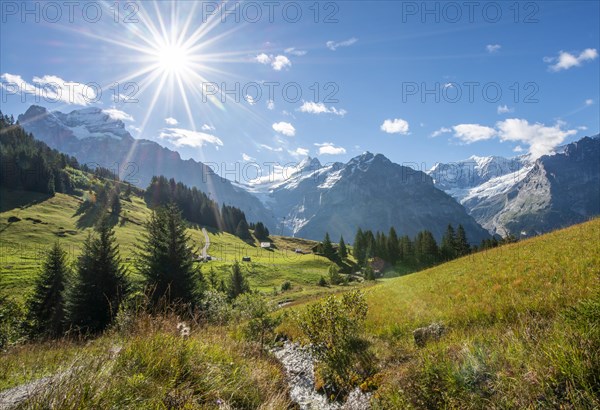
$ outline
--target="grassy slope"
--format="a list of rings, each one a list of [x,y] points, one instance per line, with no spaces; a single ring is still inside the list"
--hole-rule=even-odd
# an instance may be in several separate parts
[[[589,222],[545,235],[459,259],[433,268],[400,278],[386,279],[366,290],[369,312],[366,325],[368,337],[379,361],[381,371],[377,377],[380,387],[376,394],[381,408],[555,408],[593,408],[600,405],[600,218]],[[417,348],[413,340],[412,329],[441,321],[448,329],[446,336],[421,348]],[[293,337],[298,336],[298,331],[293,322],[287,322],[280,329]],[[589,306],[571,315],[573,306]]]
[[[44,408],[79,409],[83,408],[160,409],[180,408],[191,409],[222,409],[221,403],[226,403],[237,409],[289,409],[284,373],[274,358],[261,353],[256,346],[238,339],[229,329],[213,327],[193,328],[189,337],[182,338],[176,328],[179,319],[174,316],[150,317],[142,314],[136,318],[128,318],[99,338],[83,343],[65,340],[16,346],[0,354],[0,391],[48,376],[55,378],[47,390],[38,391],[19,408]]]
[[[413,275],[391,280],[367,291],[370,310],[367,326],[378,338],[379,355],[386,364],[382,373],[381,403],[386,407],[515,408],[545,408],[563,406],[567,408],[592,408],[599,405],[600,381],[600,318],[597,311],[600,301],[600,218],[591,222],[457,260]],[[440,341],[419,349],[413,344],[411,329],[441,321],[450,329]],[[596,316],[577,314],[574,319],[567,319],[569,311],[583,300],[595,300]]]
[[[0,293],[13,295],[19,298],[30,288],[44,258],[47,247],[58,238],[68,251],[71,261],[75,260],[81,249],[81,245],[91,228],[92,221],[83,214],[78,214],[78,209],[82,201],[79,197],[61,194],[47,199],[40,195],[28,192],[4,192],[2,202],[6,204],[5,198],[19,198],[19,202],[25,205],[0,213]],[[326,276],[330,262],[324,258],[310,254],[296,254],[293,249],[299,248],[308,251],[316,242],[298,239],[273,236],[276,249],[272,250],[261,249],[258,243],[249,244],[230,234],[208,231],[211,243],[209,254],[218,259],[203,266],[203,272],[207,274],[211,266],[224,279],[229,273],[231,264],[245,256],[250,256],[253,262],[242,265],[248,275],[251,286],[265,292],[272,292],[273,288],[280,289],[282,282],[289,281],[293,284],[292,290],[276,296],[278,300],[294,299],[330,291],[316,285],[321,275]],[[133,280],[139,280],[132,265],[135,247],[139,242],[143,229],[143,224],[150,212],[141,198],[132,196],[132,202],[122,200],[122,214],[128,219],[124,225],[116,224],[115,230],[123,260],[129,267]],[[189,232],[194,250],[202,249],[205,240],[200,227],[192,227]],[[10,216],[21,218],[19,222],[8,223]],[[42,221],[36,224],[33,220]]]

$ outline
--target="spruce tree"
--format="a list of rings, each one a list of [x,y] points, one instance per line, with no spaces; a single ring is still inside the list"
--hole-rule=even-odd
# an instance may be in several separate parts
[[[321,246],[323,255],[327,258],[332,260],[335,256],[335,252],[328,233],[327,231]]]
[[[122,208],[119,195],[118,193],[115,193],[114,197],[112,201],[111,210],[111,214],[115,216],[119,216],[120,213]]]
[[[241,219],[236,228],[235,235],[240,238],[243,239],[250,239],[251,237],[248,225],[245,219]]]
[[[462,225],[459,225],[457,229],[456,240],[456,253],[458,257],[466,255],[470,253],[470,246],[468,242],[464,228]]]
[[[232,266],[232,272],[230,278],[228,292],[230,299],[234,299],[241,294],[248,292],[250,289],[248,284],[241,270],[240,264],[236,261]]]
[[[53,337],[59,336],[64,331],[65,308],[64,291],[66,282],[70,273],[67,263],[66,253],[62,248],[58,240],[52,247],[43,265],[42,271],[34,285],[34,291],[27,302],[28,310],[28,319],[31,333],[34,337],[43,335]]]
[[[365,236],[361,228],[358,228],[354,241],[353,246],[353,254],[359,265],[363,266],[365,259],[366,249]]]
[[[190,303],[195,306],[201,297],[198,272],[194,265],[192,249],[188,246],[189,236],[186,232],[186,225],[177,206],[172,203],[165,207],[155,209],[146,224],[146,232],[141,246],[138,250],[137,266],[138,270],[145,278],[147,286],[151,289],[154,303],[164,298],[169,303]]]
[[[343,259],[347,258],[348,254],[347,248],[345,242],[343,238],[343,236],[341,236],[340,239],[338,251],[338,255]]]
[[[434,264],[438,261],[439,257],[439,252],[437,244],[431,232],[426,230],[425,230],[418,233],[414,245],[417,262],[423,266],[430,266]]]
[[[70,324],[84,332],[96,332],[104,330],[110,323],[118,311],[119,306],[124,297],[129,290],[129,284],[126,277],[126,272],[122,265],[113,230],[109,227],[106,217],[99,223],[97,235],[89,234],[84,244],[84,248],[79,258],[77,266],[77,274],[74,285],[68,295],[67,306],[67,316]]]
[[[453,226],[449,224],[443,237],[440,248],[440,253],[442,258],[447,261],[455,258],[457,254],[457,240],[455,232]]]
[[[413,264],[415,259],[414,250],[414,245],[411,240],[406,234],[400,238],[400,243],[399,247],[400,251],[400,261],[404,263],[409,265]]]
[[[399,260],[400,253],[399,248],[400,244],[395,228],[391,226],[387,240],[387,253],[388,261],[394,266]]]

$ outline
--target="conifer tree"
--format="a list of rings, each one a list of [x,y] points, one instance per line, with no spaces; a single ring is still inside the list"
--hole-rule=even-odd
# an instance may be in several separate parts
[[[119,216],[120,213],[122,208],[119,195],[120,194],[116,193],[115,194],[112,201],[111,210],[111,214],[115,216]]]
[[[188,303],[195,305],[201,298],[200,279],[198,270],[194,266],[192,249],[188,246],[189,236],[186,232],[186,225],[177,206],[173,204],[155,209],[146,224],[146,231],[143,242],[138,251],[137,269],[145,277],[146,283],[152,291],[154,303],[163,298],[170,303]]]
[[[245,219],[241,219],[236,228],[235,235],[240,238],[243,239],[247,239],[251,238],[248,225]]]
[[[387,254],[388,260],[393,266],[397,263],[399,259],[399,240],[395,228],[391,226],[387,240]]]
[[[248,292],[250,289],[246,279],[243,274],[240,265],[236,260],[232,266],[232,272],[230,278],[228,292],[230,299],[234,299],[241,294]]]
[[[66,282],[70,273],[65,252],[58,241],[51,248],[43,265],[42,271],[35,283],[33,292],[28,301],[28,320],[30,327],[31,334],[35,336],[45,335],[52,337],[59,336],[64,331],[65,308],[64,292]]]
[[[462,225],[459,225],[457,229],[456,240],[456,253],[458,257],[466,255],[470,253],[470,246],[468,242],[464,228]]]
[[[453,226],[449,224],[443,237],[440,248],[440,253],[442,258],[447,261],[455,258],[457,254],[457,240],[455,232]]]
[[[340,239],[338,251],[338,255],[343,259],[347,258],[348,254],[347,248],[345,242],[343,238],[343,236],[341,236]]]
[[[329,259],[333,259],[335,257],[335,253],[329,234],[326,232],[324,239],[322,243],[322,252],[325,257]]]
[[[365,261],[366,257],[366,245],[364,232],[359,227],[355,236],[353,247],[353,254],[359,265],[363,265]]]
[[[77,274],[74,285],[68,295],[67,304],[67,316],[70,324],[85,332],[96,332],[104,330],[110,323],[118,311],[119,306],[123,298],[129,290],[129,284],[126,277],[126,271],[122,265],[113,230],[109,226],[107,221],[104,217],[98,227],[97,235],[89,234],[84,244],[84,248],[79,258],[77,266]]]

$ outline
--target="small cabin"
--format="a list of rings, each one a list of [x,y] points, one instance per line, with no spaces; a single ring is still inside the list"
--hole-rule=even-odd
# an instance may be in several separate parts
[[[300,254],[304,254],[304,251],[302,249],[296,248],[294,251],[295,253]]]
[[[251,257],[245,256],[247,257],[242,257],[242,262],[251,262]]]
[[[271,247],[271,242],[261,242],[260,245],[261,248],[270,249]]]

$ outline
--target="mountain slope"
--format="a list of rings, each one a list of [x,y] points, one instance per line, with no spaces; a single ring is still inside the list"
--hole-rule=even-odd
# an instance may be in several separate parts
[[[145,189],[154,175],[162,175],[195,187],[208,194],[220,204],[232,205],[244,210],[249,221],[262,221],[270,227],[274,226],[274,221],[271,215],[257,198],[223,178],[217,175],[205,164],[192,160],[183,160],[178,153],[163,147],[152,141],[141,139],[135,139],[126,131],[123,121],[113,119],[99,108],[88,108],[65,114],[57,111],[49,112],[43,107],[33,105],[17,119],[26,131],[33,133],[36,138],[47,143],[50,147],[76,157],[79,162],[93,167],[97,164],[106,168],[121,170],[122,179]]]
[[[358,228],[387,232],[392,225],[400,234],[412,236],[425,229],[430,230],[439,241],[448,223],[455,225],[462,224],[465,228],[469,239],[474,243],[478,243],[489,235],[465,211],[463,207],[442,191],[434,187],[432,178],[421,172],[395,164],[381,154],[374,155],[368,152],[345,163],[335,163],[323,166],[317,161],[308,159],[302,162],[295,173],[288,180],[263,187],[262,196],[265,203],[284,224],[286,231],[297,236],[321,240],[327,231],[336,240],[341,234],[348,240],[352,240]]]
[[[557,148],[554,154],[544,156],[534,161],[525,156],[508,159],[500,157],[475,157],[453,164],[438,164],[428,172],[434,179],[435,185],[458,200],[476,220],[491,233],[521,235],[539,234],[586,220],[600,213],[600,138],[596,137],[586,137],[576,142]]]

